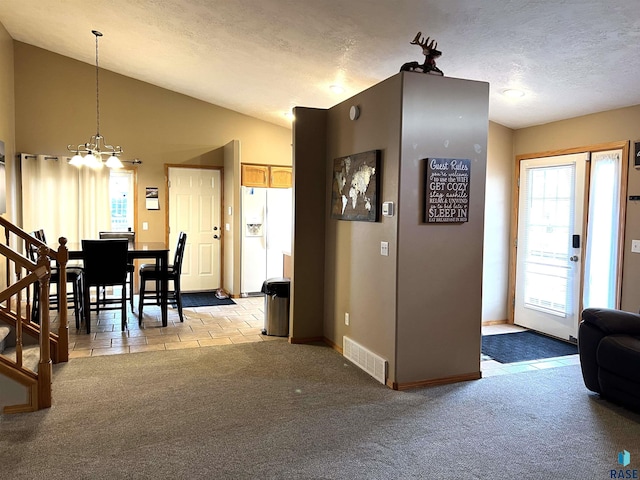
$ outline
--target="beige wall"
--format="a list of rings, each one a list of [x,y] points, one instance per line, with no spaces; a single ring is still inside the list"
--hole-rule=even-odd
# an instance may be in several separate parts
[[[489,84],[482,82],[405,73],[403,87],[402,152],[400,164],[400,188],[398,230],[397,338],[396,342],[397,382],[404,385],[420,382],[448,379],[478,378],[480,373],[484,207],[486,174]],[[424,207],[426,163],[427,158],[471,159],[468,222],[453,224],[428,224],[424,222]]]
[[[324,311],[325,230],[326,204],[325,198],[326,172],[326,110],[303,108],[296,108],[294,112],[296,119],[293,130],[294,148],[293,183],[293,202],[294,216],[292,228],[292,249],[293,269],[291,282],[290,329],[291,342],[303,342],[312,339],[322,339],[324,335],[323,331]]]
[[[305,119],[294,126],[294,165],[296,194],[294,264],[294,332],[302,325],[307,326],[318,299],[324,299],[323,331],[314,319],[312,333],[322,335],[340,348],[345,335],[388,361],[388,383],[400,387],[414,383],[479,376],[483,224],[487,141],[488,84],[414,74],[398,74],[326,111],[296,109],[296,117]],[[376,149],[382,151],[380,202],[393,201],[397,210],[393,217],[381,217],[379,222],[353,222],[330,219],[328,207],[331,200],[332,165],[335,158]],[[461,225],[426,225],[422,220],[424,159],[435,156],[473,159],[471,221]],[[307,273],[300,265],[301,248],[305,249],[306,260],[324,257],[324,286],[299,283],[299,276]],[[319,183],[322,174],[324,198],[311,197],[309,190],[302,188],[300,181]],[[348,119],[351,105],[360,106],[361,114],[357,122]],[[389,241],[389,256],[380,256],[381,241]],[[309,226],[309,230],[299,228],[299,220]],[[349,312],[350,324],[345,326],[344,315]],[[324,226],[318,223],[319,214],[325,219]],[[324,244],[318,243],[324,227]],[[326,117],[326,137],[321,127]],[[299,237],[299,231],[307,232],[304,240]],[[308,299],[314,300],[314,307],[309,306]],[[326,143],[326,155],[321,149]]]
[[[138,169],[138,198],[144,198],[145,186],[159,186],[161,210],[148,212],[140,201],[136,230],[141,241],[165,240],[166,224],[164,164],[224,165],[224,145],[235,139],[242,143],[242,162],[291,165],[291,130],[250,117],[108,71],[100,70],[100,132],[110,142],[122,145],[125,152],[124,159],[138,158],[144,162]],[[66,144],[86,142],[95,131],[95,67],[19,42],[15,42],[16,110],[16,150],[20,152],[68,155]],[[149,222],[149,231],[142,231],[142,222]]]
[[[2,24],[0,24],[0,140],[4,142],[6,167],[6,184],[0,188],[4,188],[7,195],[7,211],[4,216],[9,219],[13,219],[15,200],[12,196],[13,191],[10,187],[13,182],[14,163],[13,159],[15,154],[15,112],[14,89],[14,68],[13,41]],[[6,285],[6,266],[4,262],[0,262],[0,286]]]
[[[14,170],[15,142],[15,110],[14,87],[14,62],[13,41],[1,23],[0,26],[0,140],[5,143],[6,171],[7,183],[9,187],[13,182],[12,177]],[[7,192],[7,218],[12,219],[14,214],[14,208],[15,198],[11,197],[12,190],[10,188]]]
[[[389,361],[389,381],[394,382],[396,377],[395,340],[396,335],[397,255],[397,234],[398,216],[386,217],[380,215],[379,222],[346,221],[331,219],[328,212],[326,216],[325,303],[325,336],[342,348],[342,337],[346,336]],[[390,200],[398,207],[399,195],[399,174],[402,100],[402,75],[396,75],[330,109],[328,118],[327,139],[327,185],[324,204],[330,205],[332,192],[333,159],[372,150],[381,150],[381,161],[379,203]],[[358,105],[362,113],[356,121],[350,121],[349,112],[351,105]],[[389,241],[389,256],[380,256],[380,241]],[[345,312],[350,314],[350,326],[345,325]]]
[[[519,130],[514,133],[514,145],[515,155],[545,152],[619,141],[635,141],[640,139],[640,106],[634,106],[571,119]],[[636,312],[640,309],[640,297],[637,286],[640,282],[640,255],[630,253],[631,239],[640,239],[640,201],[627,201],[624,254],[622,278],[622,296],[621,309]],[[640,195],[640,170],[633,169],[633,142],[630,150],[628,188],[628,195]]]
[[[486,186],[483,267],[482,322],[505,321],[508,317],[507,302],[510,243],[511,197],[514,165],[513,154],[513,130],[493,122],[489,122],[487,158],[487,177]]]
[[[234,213],[240,209],[240,190],[241,186],[240,155],[240,143],[237,139],[224,146],[224,202],[221,227],[223,231],[224,258],[223,287],[230,294],[236,296],[240,295],[240,236],[240,215]]]

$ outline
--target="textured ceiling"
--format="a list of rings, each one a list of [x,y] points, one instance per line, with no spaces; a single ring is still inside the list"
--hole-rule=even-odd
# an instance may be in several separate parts
[[[490,84],[490,119],[514,129],[640,103],[640,54],[640,1],[632,0],[161,0],[0,0],[0,21],[14,39],[91,64],[95,63],[95,40],[90,30],[97,29],[105,35],[100,41],[100,67],[284,126],[291,125],[282,113],[296,106],[328,108],[396,73],[404,62],[423,59],[420,48],[409,43],[418,31],[436,40],[443,54],[437,63],[446,76],[485,81]],[[503,96],[503,89],[518,88],[527,94],[516,100]],[[344,93],[337,95],[328,89],[335,82],[344,86]]]

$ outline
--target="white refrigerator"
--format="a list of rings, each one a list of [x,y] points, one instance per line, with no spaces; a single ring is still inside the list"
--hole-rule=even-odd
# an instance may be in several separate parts
[[[272,188],[256,188],[243,186],[241,204],[242,225],[241,240],[241,292],[243,296],[259,293],[265,280],[272,278],[278,278],[283,276],[283,255],[291,253],[292,215],[292,189]]]

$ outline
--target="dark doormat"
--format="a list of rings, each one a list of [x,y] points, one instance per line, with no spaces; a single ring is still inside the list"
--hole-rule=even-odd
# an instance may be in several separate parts
[[[501,363],[509,363],[555,357],[575,354],[579,353],[576,345],[559,340],[530,331],[512,333],[491,335],[482,336],[482,353]]]
[[[214,291],[181,293],[181,297],[183,308],[226,305],[232,305],[236,303],[230,298],[221,299],[216,296],[216,291]]]

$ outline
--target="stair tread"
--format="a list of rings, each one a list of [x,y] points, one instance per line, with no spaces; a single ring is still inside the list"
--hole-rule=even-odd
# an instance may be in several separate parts
[[[23,367],[27,368],[32,371],[37,373],[38,369],[39,359],[39,345],[27,345],[23,347]],[[11,347],[6,349],[1,355],[15,361],[16,357],[16,347]]]
[[[11,328],[7,326],[3,325],[0,325],[0,353],[1,353],[5,350],[7,346],[5,340],[7,336],[11,333]]]

